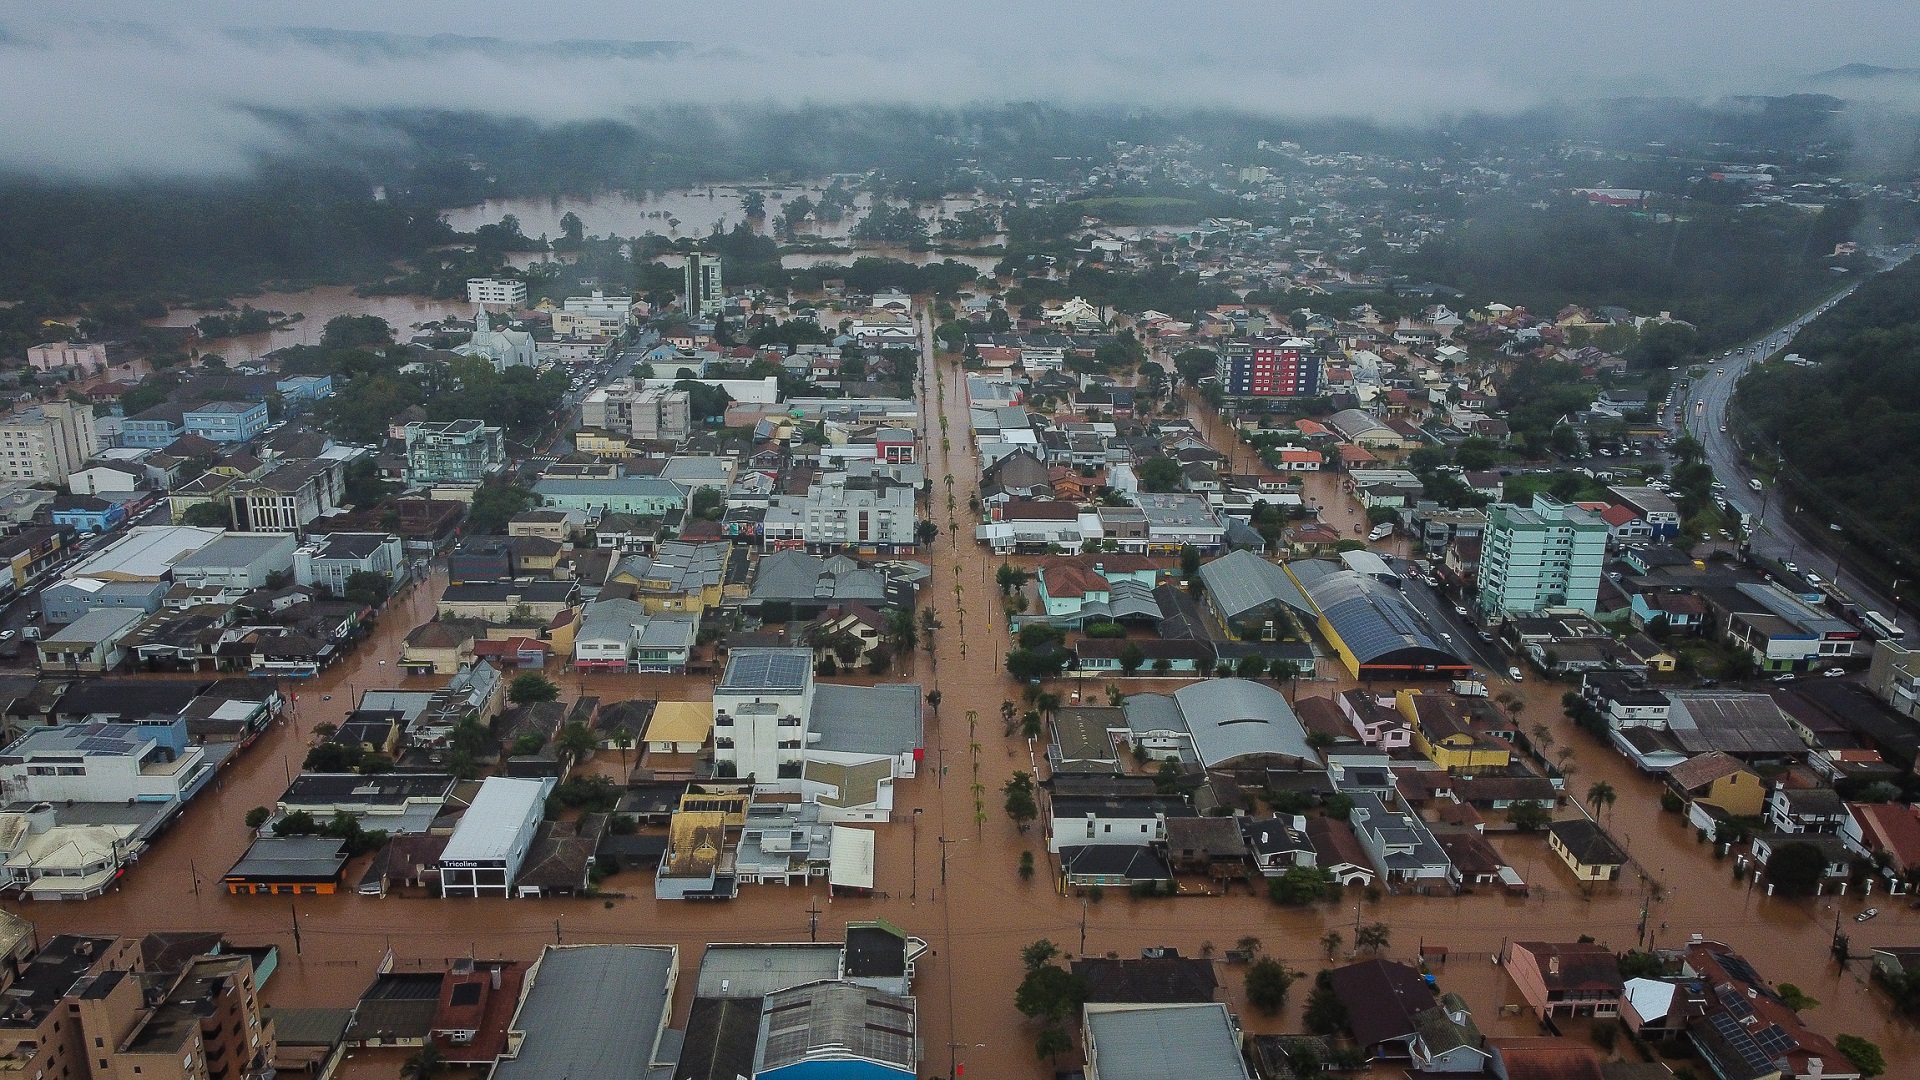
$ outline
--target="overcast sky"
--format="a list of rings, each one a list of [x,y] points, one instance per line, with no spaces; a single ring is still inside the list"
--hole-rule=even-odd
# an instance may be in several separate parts
[[[617,116],[636,107],[665,102],[872,101],[943,103],[1032,99],[1237,107],[1274,113],[1417,121],[1470,109],[1509,111],[1535,104],[1625,94],[1673,94],[1704,98],[1801,88],[1806,75],[1845,64],[1920,65],[1920,3],[1915,0],[1690,0],[1345,2],[1105,0],[1097,3],[979,2],[659,3],[499,0],[193,0],[64,0],[7,5],[0,19],[0,166],[55,175],[242,170],[259,151],[281,148],[277,131],[247,113],[253,106],[322,111],[390,106],[476,108],[548,120]],[[274,31],[320,29],[420,36],[452,33],[532,46],[562,40],[686,42],[692,47],[667,59],[556,60],[530,48],[394,50],[318,46]]]

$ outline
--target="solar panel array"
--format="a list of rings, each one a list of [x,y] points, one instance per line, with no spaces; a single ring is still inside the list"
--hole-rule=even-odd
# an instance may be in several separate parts
[[[1310,598],[1352,653],[1363,663],[1405,648],[1418,648],[1444,653],[1452,653],[1426,630],[1404,598],[1382,582],[1351,570],[1327,575],[1306,585]]]
[[[1753,966],[1741,956],[1729,952],[1715,953],[1715,959],[1730,977],[1755,988],[1760,988],[1764,991],[1765,983]]]
[[[1727,1048],[1741,1059],[1742,1063],[1756,1073],[1764,1071],[1772,1058],[1748,1032],[1734,1018],[1723,1013],[1715,1013],[1709,1017],[1710,1023]]]
[[[809,650],[741,650],[732,654],[723,682],[727,688],[735,690],[774,689],[795,689],[803,686],[811,665],[812,656]]]

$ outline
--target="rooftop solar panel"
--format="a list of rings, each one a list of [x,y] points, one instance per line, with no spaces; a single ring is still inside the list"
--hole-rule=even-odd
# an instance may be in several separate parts
[[[811,653],[807,650],[738,650],[730,658],[723,683],[732,690],[775,689],[796,689],[802,687],[811,665]]]

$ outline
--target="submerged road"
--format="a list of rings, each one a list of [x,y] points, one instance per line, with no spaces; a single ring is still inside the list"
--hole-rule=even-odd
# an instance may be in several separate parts
[[[1483,1031],[1530,1035],[1534,1025],[1501,1009],[1522,999],[1501,968],[1487,961],[1510,936],[1569,941],[1587,933],[1614,949],[1632,948],[1645,928],[1660,944],[1677,944],[1693,931],[1734,944],[1776,982],[1791,981],[1822,1002],[1809,1021],[1822,1032],[1857,1032],[1881,1045],[1892,1062],[1920,1061],[1920,1038],[1865,987],[1860,964],[1844,974],[1826,956],[1836,917],[1854,934],[1854,948],[1911,943],[1920,935],[1920,913],[1880,896],[1877,921],[1853,924],[1862,901],[1775,901],[1731,878],[1731,862],[1715,860],[1680,817],[1660,811],[1658,784],[1565,721],[1558,699],[1565,686],[1531,679],[1516,687],[1523,725],[1543,725],[1574,770],[1570,796],[1604,779],[1619,793],[1602,817],[1661,891],[1636,875],[1587,898],[1536,836],[1498,835],[1493,841],[1532,887],[1525,899],[1488,891],[1459,896],[1364,898],[1356,891],[1318,907],[1280,908],[1238,886],[1231,895],[1135,900],[1118,889],[1088,899],[1057,893],[1041,826],[1021,833],[1002,812],[1001,788],[1016,769],[1044,768],[1045,751],[1002,733],[1000,703],[1020,696],[1002,667],[1007,636],[991,574],[1000,561],[971,539],[967,497],[977,489],[961,369],[945,358],[923,365],[923,428],[932,485],[928,514],[943,530],[926,559],[934,573],[921,599],[939,612],[932,656],[922,650],[888,677],[943,692],[939,712],[927,711],[927,759],[917,778],[899,784],[894,821],[878,826],[876,897],[832,898],[820,881],[807,887],[749,886],[730,904],[655,901],[650,874],[625,872],[605,881],[606,898],[519,900],[227,896],[217,882],[248,845],[246,809],[273,803],[298,765],[318,721],[340,722],[357,692],[379,686],[438,687],[445,679],[396,677],[400,638],[429,617],[446,578],[438,573],[388,609],[370,641],[321,677],[300,684],[297,713],[240,756],[108,896],[88,902],[4,905],[38,924],[39,934],[220,929],[239,944],[277,943],[282,963],[263,993],[274,1006],[349,1005],[368,984],[389,947],[399,969],[434,969],[463,954],[533,958],[552,941],[675,943],[681,967],[674,1023],[684,1024],[704,943],[807,940],[816,911],[820,940],[836,940],[849,920],[885,918],[932,944],[916,981],[926,1077],[964,1065],[969,1076],[1044,1080],[1051,1065],[1033,1054],[1034,1029],[1013,1007],[1021,947],[1044,936],[1071,954],[1137,956],[1141,947],[1170,946],[1196,956],[1252,935],[1290,968],[1310,973],[1330,963],[1319,941],[1331,929],[1345,936],[1334,962],[1346,961],[1357,921],[1390,928],[1389,957],[1412,961],[1421,943],[1450,947],[1453,959],[1436,972],[1442,989],[1463,993]],[[575,675],[550,668],[566,699],[710,698],[707,677]],[[1298,985],[1278,1017],[1247,1008],[1238,967],[1221,966],[1224,998],[1254,1032],[1298,1031],[1308,984]],[[393,1055],[358,1053],[341,1075],[391,1078]],[[1324,487],[1331,520],[1354,518],[1351,501]],[[1300,683],[1299,694],[1325,696],[1354,684],[1345,680]],[[1127,691],[1171,692],[1181,681],[1145,679],[1125,681]],[[1017,875],[1021,852],[1032,852],[1040,871],[1029,881]],[[948,534],[947,475],[962,535]],[[612,773],[624,763],[603,751],[591,767]]]

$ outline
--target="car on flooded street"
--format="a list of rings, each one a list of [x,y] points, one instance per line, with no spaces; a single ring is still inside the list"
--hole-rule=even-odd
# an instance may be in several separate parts
[[[1876,917],[1879,913],[1877,908],[1870,907],[1864,910],[1855,916],[1855,922],[1866,922]]]

